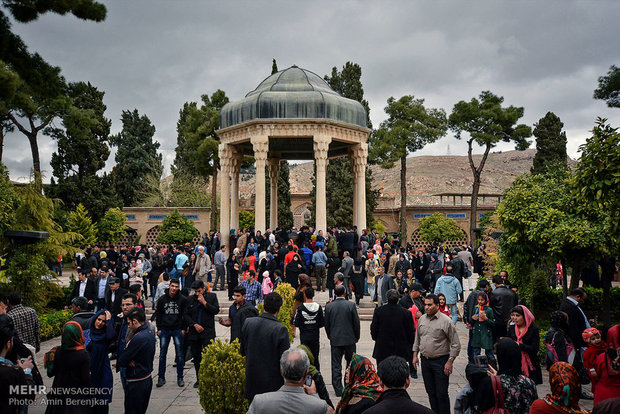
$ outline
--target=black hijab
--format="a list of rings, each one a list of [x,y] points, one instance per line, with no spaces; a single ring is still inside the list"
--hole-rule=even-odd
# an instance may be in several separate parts
[[[517,343],[513,340],[509,338],[502,338],[497,344],[497,349],[496,353],[499,370],[498,371],[498,375],[506,374],[505,375],[517,376],[521,375],[521,352]]]

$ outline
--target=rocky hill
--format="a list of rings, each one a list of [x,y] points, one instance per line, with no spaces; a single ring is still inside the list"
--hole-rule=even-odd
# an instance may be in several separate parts
[[[441,193],[470,193],[472,185],[472,174],[466,154],[465,156],[415,156],[407,159],[408,205],[431,204],[439,204],[440,198],[434,195]],[[530,170],[536,150],[530,149],[523,151],[508,151],[489,154],[482,176],[480,194],[501,194],[513,182],[516,177]],[[378,190],[382,196],[381,207],[396,207],[400,201],[399,163],[394,168],[384,169],[376,165],[370,166],[373,176],[373,187]],[[305,162],[290,165],[290,182],[292,194],[309,194],[312,187],[313,162]],[[254,170],[242,172],[240,178],[240,197],[243,201],[252,199],[255,191]],[[474,159],[477,164],[480,160],[482,155],[475,155]]]

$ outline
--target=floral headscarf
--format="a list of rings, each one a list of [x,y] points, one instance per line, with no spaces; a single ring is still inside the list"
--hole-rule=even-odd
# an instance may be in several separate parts
[[[85,340],[82,328],[81,328],[80,324],[74,321],[69,321],[64,325],[61,337],[61,348],[65,350],[81,350],[85,349]]]
[[[578,402],[581,395],[581,384],[577,370],[571,364],[564,362],[556,362],[550,367],[549,374],[549,378],[551,394],[547,394],[543,401],[554,407],[561,412],[578,414],[581,413],[585,414],[588,411],[582,411],[579,406]]]
[[[379,378],[376,372],[373,364],[369,359],[355,353],[353,353],[351,361],[348,368],[349,372],[348,380],[344,388],[341,399],[336,409],[336,413],[340,413],[348,405],[352,398],[357,397],[368,398],[376,402],[383,390],[379,382]]]

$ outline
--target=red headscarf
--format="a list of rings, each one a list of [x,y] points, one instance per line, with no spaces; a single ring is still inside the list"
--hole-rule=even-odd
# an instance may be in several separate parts
[[[515,333],[518,344],[524,343],[522,339],[535,319],[533,315],[526,306],[522,305],[516,306],[522,309],[525,322],[525,326],[521,331],[515,323]],[[534,369],[534,367],[527,352],[521,350],[521,360],[522,370],[523,374],[529,377],[530,371]]]

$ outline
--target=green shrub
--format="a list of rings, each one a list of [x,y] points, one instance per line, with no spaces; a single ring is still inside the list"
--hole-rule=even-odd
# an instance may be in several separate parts
[[[563,293],[562,289],[552,289],[548,288],[543,289],[539,289],[534,293],[533,300],[535,316],[537,320],[547,318],[550,313],[558,309],[563,298]],[[601,316],[602,308],[602,299],[603,293],[602,289],[598,289],[589,287],[584,288],[587,294],[587,298],[582,308],[588,317]],[[620,287],[613,286],[610,291],[611,315],[611,320],[616,320],[620,319],[620,307],[612,305],[615,303],[620,303]]]
[[[43,285],[44,296],[45,300],[45,309],[50,311],[54,311],[63,309],[70,302],[66,296],[65,288],[62,287],[57,283],[53,281],[45,281]],[[69,291],[69,298],[71,294]]]
[[[281,295],[283,300],[283,304],[278,314],[277,318],[287,329],[289,333],[289,339],[292,344],[294,338],[293,334],[294,328],[291,322],[294,316],[293,313],[295,298],[294,298],[296,290],[288,283],[280,283],[274,291]],[[261,302],[257,307],[259,314],[263,314],[263,303]]]
[[[244,398],[245,376],[245,358],[240,353],[240,345],[237,339],[230,344],[226,341],[216,339],[203,349],[199,373],[199,393],[201,406],[206,413],[221,414],[237,414],[246,413],[250,402]]]
[[[546,355],[547,349],[545,344],[544,343],[544,338],[548,331],[549,330],[542,330],[541,328],[540,333],[540,340],[538,354],[539,360],[542,366],[544,367],[546,363]]]
[[[70,310],[62,310],[39,315],[38,317],[39,319],[41,334],[41,340],[44,341],[58,336],[62,333],[62,329],[65,323],[70,320],[73,315]]]

